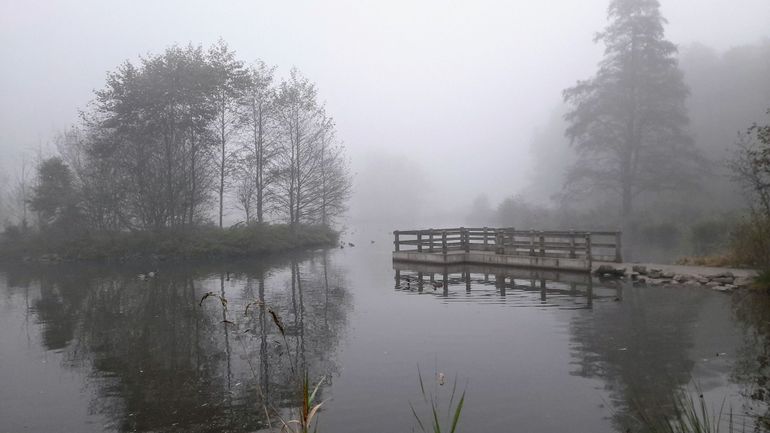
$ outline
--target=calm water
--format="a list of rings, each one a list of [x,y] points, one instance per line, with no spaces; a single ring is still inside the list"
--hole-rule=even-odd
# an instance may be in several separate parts
[[[429,391],[436,393],[445,409],[454,377],[467,393],[461,431],[578,432],[627,431],[639,406],[653,413],[669,412],[667,402],[675,391],[698,383],[710,404],[719,405],[724,397],[735,412],[765,413],[770,326],[769,302],[762,298],[740,298],[697,288],[639,288],[615,286],[568,275],[514,275],[505,279],[476,269],[468,285],[460,272],[448,275],[449,287],[417,286],[413,279],[422,269],[393,270],[387,237],[375,242],[353,236],[358,246],[267,260],[144,267],[71,266],[0,269],[0,432],[151,431],[155,432],[256,431],[266,427],[262,401],[287,416],[299,405],[294,370],[306,365],[313,383],[324,377],[319,394],[327,400],[320,415],[320,432],[409,432],[416,426],[409,403],[422,413],[427,409],[419,389],[418,364]],[[158,277],[142,282],[135,275],[158,268]],[[199,302],[208,291],[228,299],[226,309],[215,296]],[[286,334],[281,336],[269,310],[279,316]],[[444,373],[447,385],[438,386],[435,373]]]

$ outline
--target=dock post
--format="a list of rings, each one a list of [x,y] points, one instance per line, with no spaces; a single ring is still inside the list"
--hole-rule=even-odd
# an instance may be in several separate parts
[[[400,250],[399,231],[397,230],[393,232],[394,236],[394,239],[395,251],[400,251]]]
[[[483,229],[483,239],[484,251],[487,251],[488,249],[488,229],[489,228],[485,227]]]
[[[422,252],[422,233],[420,232],[418,232],[417,237],[417,250],[418,252]]]
[[[570,258],[572,259],[576,258],[575,245],[576,244],[575,239],[575,235],[576,237],[574,230],[570,230],[570,250],[569,255],[570,253]]]
[[[446,231],[442,231],[442,252],[446,257],[447,251],[447,236]]]
[[[469,293],[471,292],[471,276],[470,272],[466,270],[465,274],[465,278],[466,292]]]
[[[418,285],[417,283],[418,288],[418,292],[422,293],[424,285],[423,282],[423,274],[422,272],[418,272]]]
[[[585,234],[586,252],[586,258],[588,266],[588,271],[591,272],[592,270],[592,258],[591,238],[591,234],[592,233],[588,232]]]
[[[618,263],[622,263],[622,232],[618,231],[615,234],[615,261]]]
[[[469,229],[463,228],[462,231],[464,234],[464,250],[466,253],[470,252],[470,240]]]
[[[429,243],[430,241],[429,248],[429,252],[433,252],[434,250],[434,244],[433,246],[434,240],[434,232],[433,228],[430,228],[429,231]]]
[[[444,268],[443,279],[443,296],[446,297],[448,296],[448,285],[449,281],[448,276],[448,272],[447,268]]]
[[[545,257],[546,250],[545,249],[545,238],[542,231],[540,231],[539,234],[540,255],[541,257]]]
[[[396,290],[400,289],[401,281],[401,279],[400,270],[396,270],[395,273],[395,288]]]
[[[535,233],[533,229],[530,229],[530,248],[529,255],[531,256],[535,256],[534,242],[535,238]]]

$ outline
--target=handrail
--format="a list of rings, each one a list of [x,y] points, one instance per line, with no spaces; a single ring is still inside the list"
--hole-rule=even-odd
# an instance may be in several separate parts
[[[394,251],[402,251],[401,247],[415,247],[417,252],[439,252],[446,254],[451,251],[460,251],[469,252],[473,250],[493,251],[497,254],[549,257],[585,258],[594,260],[622,262],[622,233],[618,231],[578,231],[552,230],[548,231],[518,230],[512,227],[502,228],[470,228],[461,227],[455,228],[413,230],[394,230]]]

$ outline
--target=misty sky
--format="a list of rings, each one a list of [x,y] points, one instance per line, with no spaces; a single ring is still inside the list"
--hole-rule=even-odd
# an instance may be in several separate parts
[[[494,199],[526,187],[530,138],[559,102],[562,89],[592,75],[603,48],[592,43],[593,34],[604,26],[607,0],[491,1],[364,1],[360,0],[274,1],[72,1],[0,0],[0,166],[9,169],[24,148],[28,152],[50,141],[52,135],[77,120],[78,110],[86,107],[94,89],[102,87],[106,74],[126,59],[136,60],[142,53],[157,52],[174,43],[211,44],[222,36],[243,60],[263,59],[284,75],[293,64],[317,84],[352,159],[355,173],[370,155],[384,153],[410,156],[435,186],[452,185],[465,197],[486,189]],[[721,50],[770,37],[770,0],[662,0],[662,11],[669,21],[667,37],[682,47],[697,41]]]

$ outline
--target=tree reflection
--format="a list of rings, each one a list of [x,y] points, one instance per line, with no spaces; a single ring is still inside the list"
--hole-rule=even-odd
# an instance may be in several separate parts
[[[610,398],[613,425],[619,432],[642,431],[638,421],[638,411],[643,410],[652,418],[672,417],[674,413],[672,402],[678,390],[689,383],[694,362],[688,353],[693,344],[692,327],[697,320],[703,293],[692,291],[674,291],[668,289],[647,288],[643,290],[627,290],[618,302],[608,301],[595,304],[593,310],[583,310],[572,319],[571,328],[575,374],[580,376],[601,379]]]
[[[770,320],[770,295],[764,292],[756,291],[744,291],[735,294],[733,298],[733,312],[738,322],[742,324],[743,328],[744,341],[739,350],[733,375],[733,379],[743,386],[742,393],[751,403],[745,409],[748,414],[757,414],[756,430],[770,431]]]
[[[43,343],[47,349],[63,350],[69,362],[92,371],[89,375],[96,397],[92,403],[92,410],[110,416],[119,431],[252,431],[266,427],[268,420],[263,406],[285,411],[301,406],[299,371],[307,371],[310,378],[329,377],[338,370],[334,355],[346,323],[350,302],[342,270],[333,266],[326,252],[310,259],[292,258],[276,263],[248,263],[187,267],[179,266],[161,270],[156,278],[143,281],[136,278],[136,272],[72,271],[50,267],[47,271],[34,270],[36,277],[26,282],[39,285],[40,298],[33,303],[33,310],[42,326]],[[228,300],[226,309],[218,302],[198,303],[209,290]],[[270,318],[269,308],[287,323],[285,340]],[[246,313],[246,306],[255,300],[259,302]],[[15,281],[25,281],[23,276],[14,276]]]

